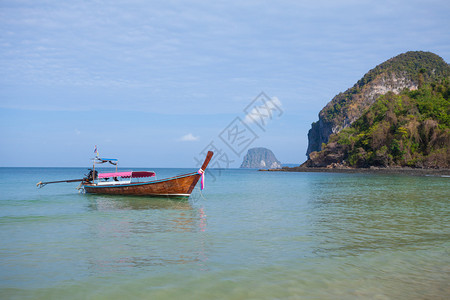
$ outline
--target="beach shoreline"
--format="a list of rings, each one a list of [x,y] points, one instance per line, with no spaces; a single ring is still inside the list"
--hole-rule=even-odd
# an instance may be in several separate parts
[[[278,172],[318,172],[341,173],[353,173],[372,174],[401,175],[424,176],[450,176],[450,169],[424,169],[416,168],[398,167],[382,168],[378,167],[362,168],[352,168],[348,167],[334,168],[319,167],[315,168],[311,167],[302,167],[285,167],[281,169],[259,169],[259,171]]]

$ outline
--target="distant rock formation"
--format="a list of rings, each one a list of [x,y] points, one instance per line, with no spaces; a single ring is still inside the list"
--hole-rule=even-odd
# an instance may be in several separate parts
[[[241,168],[267,168],[274,169],[281,168],[281,164],[270,149],[260,147],[256,148],[249,149],[240,167]]]
[[[310,157],[311,152],[323,150],[323,145],[328,143],[331,134],[336,134],[348,127],[365,113],[369,107],[371,107],[379,96],[391,92],[398,94],[405,90],[416,90],[425,84],[432,82],[441,77],[445,77],[449,75],[449,65],[439,56],[430,52],[416,51],[411,51],[399,55],[386,61],[368,72],[351,88],[346,91],[335,96],[319,113],[319,120],[313,123],[308,133],[308,137],[309,143],[306,155]]]

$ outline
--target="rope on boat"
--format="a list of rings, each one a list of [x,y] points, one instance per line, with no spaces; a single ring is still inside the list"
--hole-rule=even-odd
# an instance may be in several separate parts
[[[207,200],[203,195],[202,190],[203,189],[199,188],[200,195],[202,198],[202,199],[206,201]]]

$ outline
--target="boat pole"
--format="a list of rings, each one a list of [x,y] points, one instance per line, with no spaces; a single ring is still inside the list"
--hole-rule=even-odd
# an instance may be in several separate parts
[[[95,176],[96,178],[95,173],[95,159],[94,157],[93,164],[93,169],[92,178],[92,182],[95,183]]]
[[[41,181],[36,184],[37,187],[41,188],[46,185],[48,184],[57,183],[64,183],[77,182],[81,182],[85,180],[83,179],[73,179],[69,180],[53,181],[47,182],[43,182]]]

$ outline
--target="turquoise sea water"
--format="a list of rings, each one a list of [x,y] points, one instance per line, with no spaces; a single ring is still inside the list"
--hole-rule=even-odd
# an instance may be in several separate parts
[[[76,189],[77,184],[56,184],[37,189],[35,185],[38,181],[79,178],[87,171],[82,168],[0,168],[0,299],[401,299],[448,299],[450,292],[450,178],[432,177],[392,176],[360,174],[258,172],[254,170],[214,170],[206,178],[206,187],[202,195],[197,188],[188,200],[91,195],[79,194]],[[180,169],[156,169],[159,178],[193,171]]]

